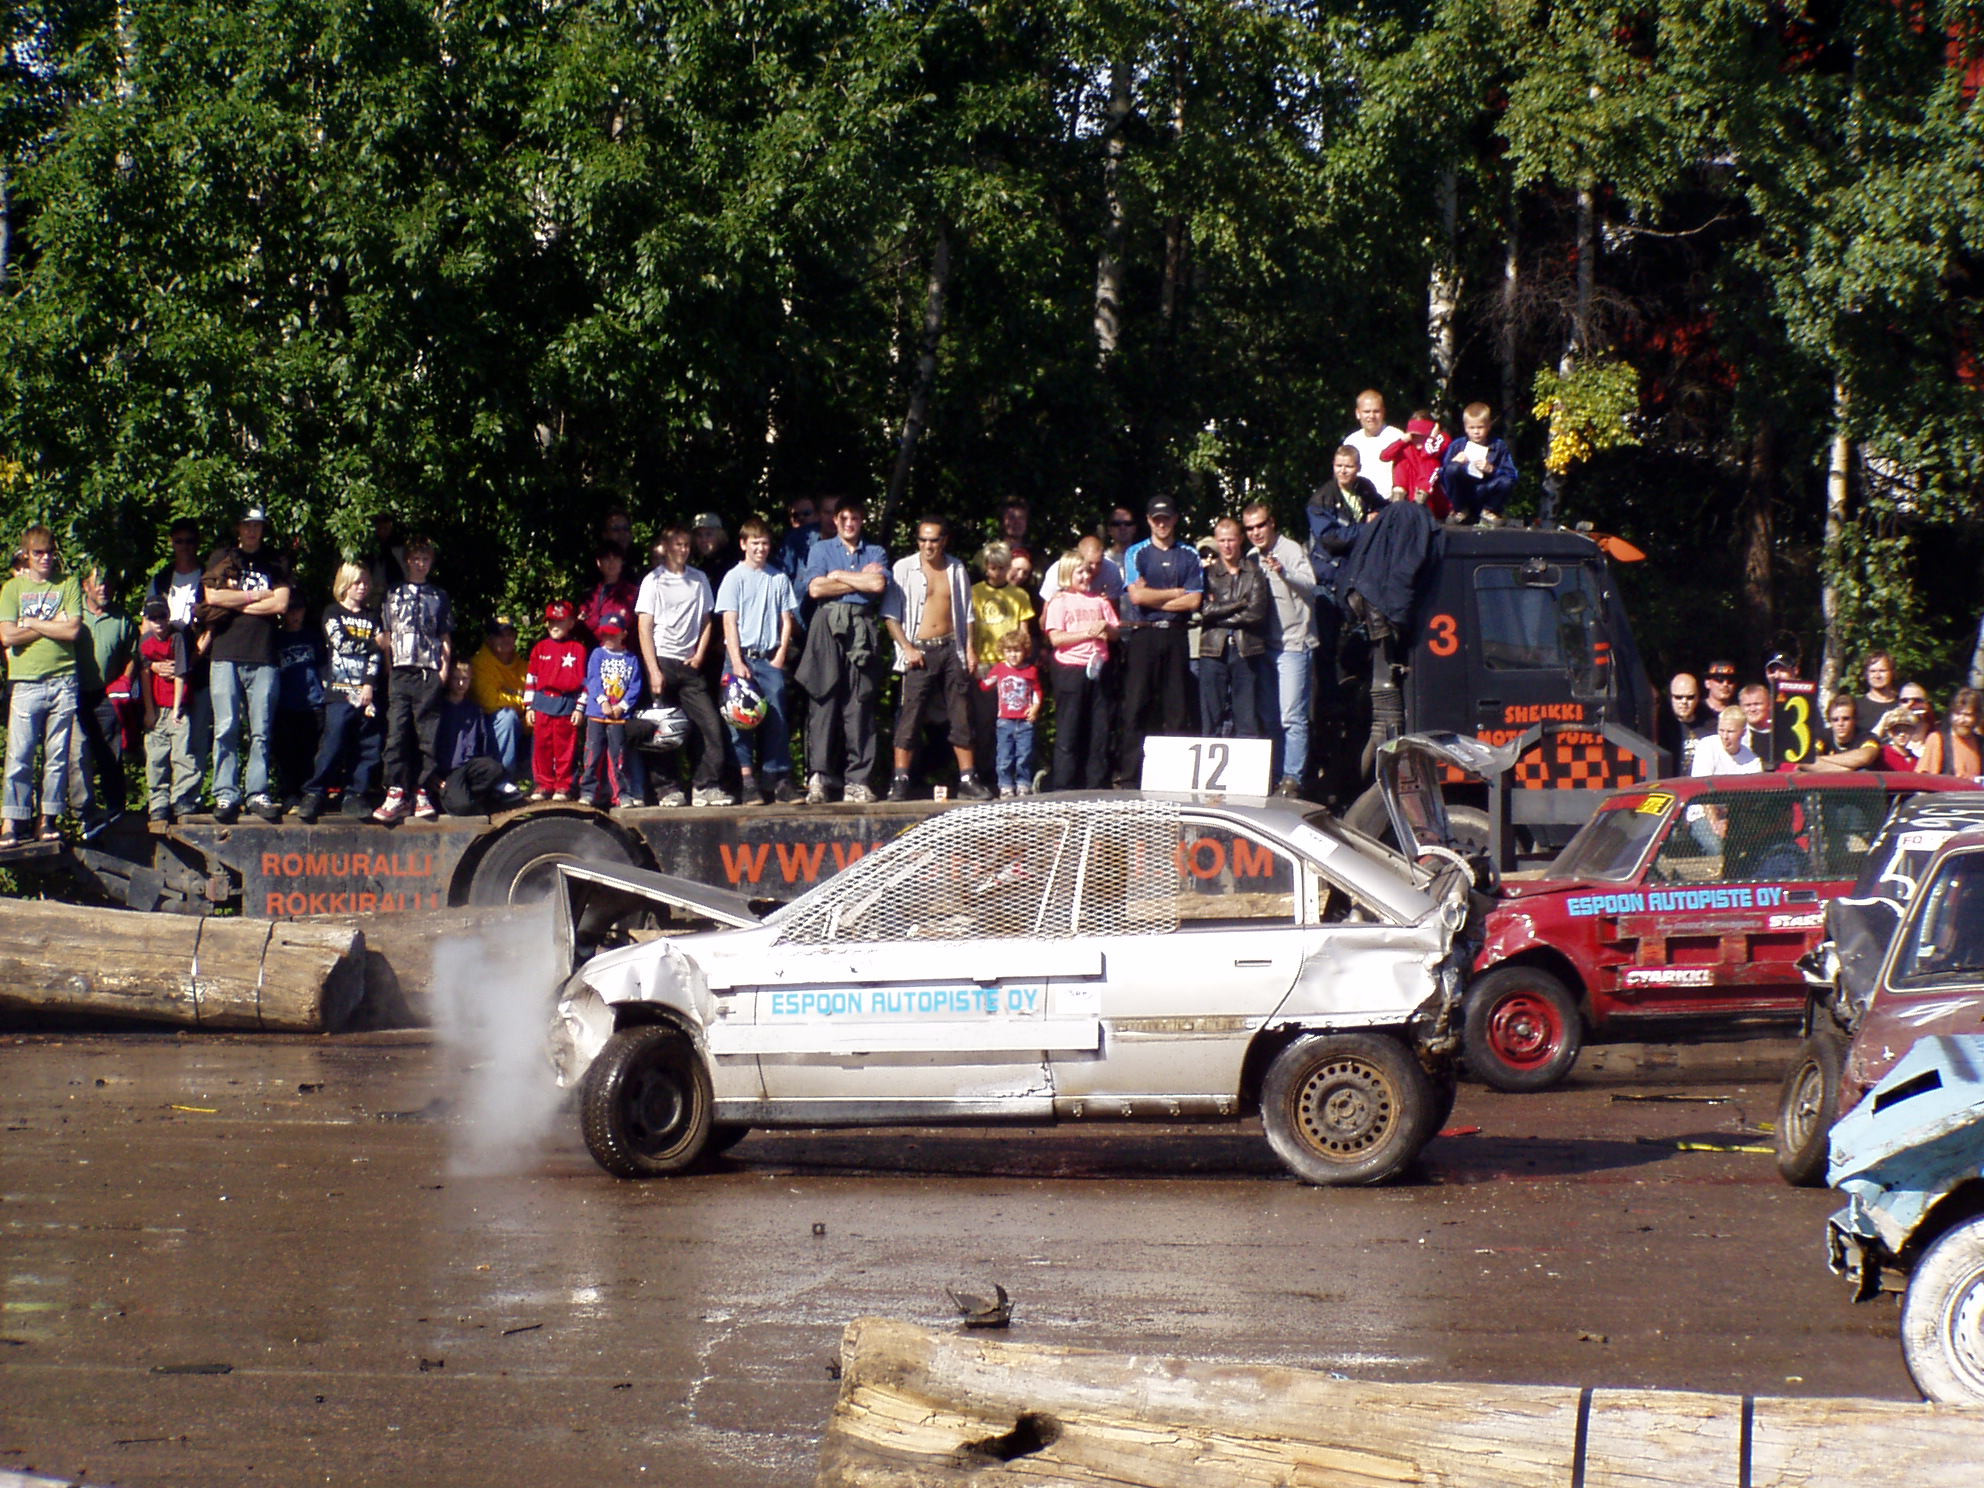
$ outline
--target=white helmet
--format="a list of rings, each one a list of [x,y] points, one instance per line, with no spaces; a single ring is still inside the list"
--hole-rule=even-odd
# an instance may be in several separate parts
[[[662,752],[679,749],[689,737],[689,722],[684,712],[677,706],[661,706],[644,709],[636,715],[637,720],[652,725],[653,732],[643,747]]]

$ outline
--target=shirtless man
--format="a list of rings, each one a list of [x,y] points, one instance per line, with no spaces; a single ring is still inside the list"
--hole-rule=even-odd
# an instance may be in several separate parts
[[[971,578],[965,565],[947,552],[949,529],[943,520],[928,516],[917,524],[917,551],[897,561],[881,615],[897,648],[896,670],[903,676],[894,738],[893,777],[887,800],[910,800],[914,754],[925,716],[942,697],[959,772],[958,794],[968,800],[988,799],[992,792],[977,777],[971,738],[970,697],[977,667],[969,630]]]

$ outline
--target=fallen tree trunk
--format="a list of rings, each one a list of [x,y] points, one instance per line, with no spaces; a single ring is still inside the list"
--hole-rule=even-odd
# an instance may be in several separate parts
[[[1044,1483],[1191,1488],[1395,1488],[1416,1483],[1455,1488],[1607,1488],[1725,1484],[1756,1488],[1974,1487],[1984,1452],[1984,1410],[1866,1400],[1754,1398],[1675,1392],[1467,1384],[1410,1385],[1338,1380],[1306,1371],[998,1343],[871,1317],[851,1323],[844,1338],[842,1387],[821,1452],[821,1488],[1013,1488]]]
[[[352,928],[285,921],[180,916],[91,909],[42,901],[0,900],[0,1010],[59,1015],[99,1015],[206,1028],[304,1032],[334,1031],[351,1015],[366,989],[364,935]]]

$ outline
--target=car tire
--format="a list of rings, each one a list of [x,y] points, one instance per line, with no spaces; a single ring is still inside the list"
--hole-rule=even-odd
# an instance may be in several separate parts
[[[620,1178],[636,1179],[670,1176],[689,1171],[709,1154],[714,1126],[712,1086],[702,1058],[686,1034],[667,1024],[645,1024],[615,1032],[587,1070],[580,1087],[581,1130],[588,1150],[602,1168]]]
[[[1925,1252],[1911,1276],[1903,1299],[1900,1330],[1905,1363],[1912,1379],[1927,1400],[1946,1404],[1984,1404],[1984,1216],[1977,1216],[1948,1231]]]
[[[1477,978],[1466,993],[1462,1043],[1467,1063],[1476,1076],[1494,1088],[1510,1093],[1544,1090],[1560,1082],[1574,1065],[1583,1044],[1583,1021],[1574,997],[1558,977],[1537,967],[1521,964],[1498,967]]]
[[[1778,1171],[1789,1184],[1801,1187],[1823,1187],[1826,1179],[1829,1156],[1829,1136],[1836,1114],[1841,1086],[1843,1051],[1837,1038],[1821,1030],[1805,1038],[1781,1088],[1774,1144]]]
[[[1425,1145],[1437,1102],[1427,1076],[1411,1052],[1400,1041],[1378,1033],[1302,1037],[1280,1052],[1268,1069],[1261,1094],[1262,1119],[1271,1148],[1295,1176],[1322,1187],[1379,1183],[1404,1169]]]
[[[603,821],[563,814],[525,817],[499,832],[474,866],[468,898],[471,905],[492,907],[529,905],[542,902],[553,890],[556,866],[562,862],[600,862],[626,866],[639,866],[624,839]]]
[[[751,1134],[752,1128],[748,1125],[736,1123],[714,1123],[708,1149],[710,1155],[715,1156],[727,1153]]]

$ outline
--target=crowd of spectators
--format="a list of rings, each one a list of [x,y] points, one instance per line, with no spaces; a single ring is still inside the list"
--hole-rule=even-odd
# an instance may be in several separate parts
[[[5,840],[54,839],[66,804],[92,833],[125,809],[124,754],[142,747],[148,816],[163,824],[210,808],[216,821],[344,813],[386,823],[551,799],[613,807],[900,800],[938,788],[969,798],[1137,784],[1151,734],[1225,735],[1270,740],[1277,792],[1304,795],[1316,782],[1315,723],[1338,705],[1338,636],[1386,622],[1347,581],[1394,514],[1421,523],[1501,523],[1517,470],[1487,406],[1470,404],[1453,439],[1422,411],[1391,427],[1381,394],[1368,390],[1307,509],[1307,543],[1283,534],[1265,502],[1217,518],[1195,547],[1170,497],[1110,509],[1069,545],[1040,543],[1024,499],[1000,506],[996,534],[966,561],[943,517],[914,523],[914,551],[894,558],[871,537],[861,500],[827,495],[791,501],[782,527],[705,512],[656,532],[643,567],[626,511],[606,514],[584,591],[555,596],[523,625],[502,613],[471,627],[481,644],[467,657],[434,542],[380,518],[371,557],[337,567],[326,603],[305,596],[259,508],[242,513],[231,540],[207,551],[195,523],[173,524],[168,558],[144,586],[135,623],[118,608],[98,567],[64,576],[51,532],[30,527],[0,601],[10,683],[5,785]],[[1820,769],[1922,769],[1981,775],[1977,692],[1958,691],[1940,728],[1926,694],[1879,652],[1867,659],[1865,693],[1831,698],[1808,765]],[[1721,659],[1671,680],[1661,738],[1680,770],[1711,775],[1764,769],[1773,693]],[[1788,658],[1772,657],[1765,678],[1796,673]]]

